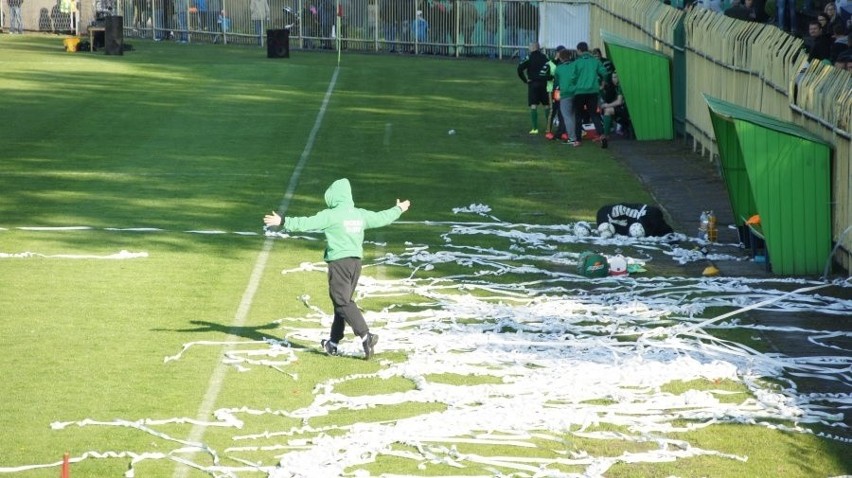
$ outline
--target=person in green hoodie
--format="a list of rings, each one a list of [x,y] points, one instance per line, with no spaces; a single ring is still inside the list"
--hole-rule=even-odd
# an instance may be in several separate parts
[[[355,335],[361,339],[366,359],[371,359],[379,335],[371,333],[363,316],[353,298],[362,267],[364,230],[385,226],[397,220],[410,206],[410,201],[397,199],[395,207],[376,212],[355,207],[349,180],[344,178],[333,182],[324,193],[327,208],[310,217],[283,217],[275,211],[263,217],[267,228],[282,226],[282,231],[291,232],[323,231],[327,243],[323,259],[327,263],[329,295],[334,307],[334,316],[329,339],[321,341],[321,346],[328,355],[337,355],[338,342],[343,339],[346,323],[351,327]]]
[[[602,84],[608,82],[609,73],[603,63],[589,52],[589,48],[587,42],[581,42],[577,44],[578,58],[573,62],[570,82],[573,87],[575,116],[582,117],[587,115],[591,118],[603,148],[607,148],[608,140],[603,133],[602,123],[600,115],[597,111],[600,91]]]

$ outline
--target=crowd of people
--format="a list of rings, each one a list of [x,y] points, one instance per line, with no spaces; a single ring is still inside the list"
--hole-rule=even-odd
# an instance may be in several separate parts
[[[573,50],[560,45],[556,48],[554,58],[547,57],[537,42],[531,42],[527,56],[521,60],[517,68],[518,77],[526,84],[532,135],[540,134],[540,116],[544,117],[544,137],[549,140],[560,139],[563,143],[576,147],[581,145],[585,130],[584,125],[593,125],[594,135],[588,134],[605,149],[615,126],[617,132],[629,129],[629,117],[614,64],[604,57],[600,49],[590,50],[587,42],[579,42]]]
[[[802,37],[810,59],[823,61],[841,69],[852,69],[852,51],[848,48],[852,41],[852,0],[805,0],[800,9],[795,0],[776,0],[774,12],[767,11],[766,0],[734,0],[727,8],[723,8],[722,0],[687,0],[684,4],[684,8],[703,8],[715,11],[730,17],[746,21],[775,24],[778,28],[795,35]]]

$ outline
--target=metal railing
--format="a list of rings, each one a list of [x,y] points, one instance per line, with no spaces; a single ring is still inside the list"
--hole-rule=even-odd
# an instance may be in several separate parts
[[[521,0],[450,0],[446,1],[396,0],[125,0],[116,6],[115,12],[124,18],[125,38],[147,38],[193,42],[251,44],[264,46],[266,30],[289,27],[291,49],[336,49],[338,39],[342,49],[368,51],[465,56],[511,57],[524,53],[530,42],[539,40],[540,3]],[[564,27],[566,31],[571,27],[566,23]],[[568,2],[582,4],[589,2]]]

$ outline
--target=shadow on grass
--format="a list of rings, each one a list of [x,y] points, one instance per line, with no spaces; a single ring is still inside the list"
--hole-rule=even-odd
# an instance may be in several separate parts
[[[255,326],[234,326],[207,321],[197,320],[193,320],[189,322],[196,327],[192,327],[177,329],[166,329],[160,328],[151,330],[161,332],[200,333],[215,333],[244,338],[253,341],[261,341],[270,340],[283,341],[283,339],[264,332],[265,331],[277,329],[279,325],[273,322],[267,324]],[[293,348],[307,348],[302,345],[290,343]]]

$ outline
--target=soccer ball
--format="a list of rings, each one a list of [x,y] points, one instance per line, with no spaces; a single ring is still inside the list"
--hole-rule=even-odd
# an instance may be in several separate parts
[[[636,238],[640,238],[645,237],[645,229],[641,223],[636,222],[630,225],[629,230],[629,236]]]
[[[614,236],[615,232],[615,228],[611,223],[607,222],[603,222],[598,225],[598,232],[601,238],[609,238]]]
[[[585,237],[590,235],[591,229],[590,225],[586,222],[577,222],[574,226],[573,230],[575,235],[579,237]]]

